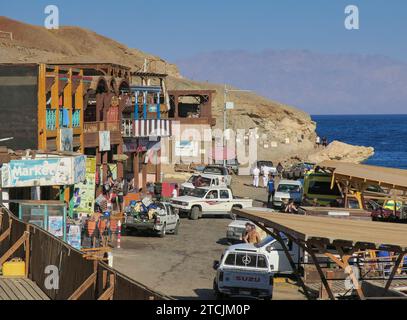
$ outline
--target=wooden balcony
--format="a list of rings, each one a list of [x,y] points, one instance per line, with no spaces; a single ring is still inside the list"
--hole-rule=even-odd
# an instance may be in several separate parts
[[[122,144],[121,125],[119,121],[111,121],[107,122],[102,121],[98,122],[88,122],[84,123],[84,138],[85,148],[93,148],[99,146],[99,131],[110,131],[110,140],[112,145]]]
[[[138,120],[130,119],[122,119],[122,125],[121,132],[122,136],[128,138],[151,137],[168,137],[172,135],[172,120],[166,119],[142,119]]]

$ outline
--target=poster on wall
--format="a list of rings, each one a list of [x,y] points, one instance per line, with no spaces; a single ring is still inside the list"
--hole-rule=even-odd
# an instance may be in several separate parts
[[[69,229],[67,236],[67,243],[76,249],[80,250],[81,248],[81,229],[79,225],[71,225],[70,224]]]
[[[99,151],[109,151],[111,150],[110,139],[110,131],[99,131]]]
[[[60,151],[73,152],[73,129],[71,128],[64,128],[60,129]]]
[[[175,144],[175,156],[180,157],[197,157],[199,152],[199,147],[198,142],[194,141],[184,140],[180,140],[182,141],[176,141]]]
[[[95,188],[96,168],[96,158],[92,157],[87,157],[86,162],[86,168],[85,181],[77,184],[75,184],[74,190],[74,200],[75,204],[74,207],[74,211],[78,213],[93,213],[94,209]]]
[[[63,217],[61,216],[49,216],[48,219],[48,232],[50,232],[52,234],[57,237],[63,237]]]
[[[1,169],[2,173],[1,178],[2,187],[6,188],[21,187],[69,185],[73,185],[85,179],[85,166],[86,156],[81,155],[76,157],[51,157],[22,160],[13,160],[8,163],[3,165]]]

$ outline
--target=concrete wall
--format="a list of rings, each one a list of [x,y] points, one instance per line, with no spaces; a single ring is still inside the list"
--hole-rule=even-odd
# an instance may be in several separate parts
[[[6,142],[0,142],[0,145],[6,146],[12,149],[36,149],[38,141],[37,138],[37,94],[38,72],[38,66],[34,64],[30,65],[0,65],[0,139],[10,137],[14,137],[14,139]]]

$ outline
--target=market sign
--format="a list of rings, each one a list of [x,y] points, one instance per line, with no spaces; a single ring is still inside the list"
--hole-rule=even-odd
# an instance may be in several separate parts
[[[80,155],[82,156],[66,157],[52,157],[32,159],[22,160],[13,160],[3,165],[1,169],[1,184],[3,188],[45,186],[73,185],[82,181],[85,180],[86,168],[86,156]]]

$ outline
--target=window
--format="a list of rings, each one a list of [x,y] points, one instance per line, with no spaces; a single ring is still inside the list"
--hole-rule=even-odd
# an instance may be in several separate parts
[[[359,203],[357,199],[348,199],[348,208],[353,209],[360,209]]]
[[[333,188],[331,190],[331,182],[329,181],[310,181],[309,183],[308,194],[328,195],[337,196],[341,196],[341,194],[336,184],[335,184]]]
[[[232,253],[228,255],[225,260],[225,265],[229,265],[234,266],[236,262],[236,255],[233,253]]]
[[[211,190],[213,191],[208,192],[208,195],[207,193],[206,199],[218,199],[218,192],[217,190]]]
[[[257,267],[260,268],[267,268],[267,261],[265,256],[261,255],[259,255],[258,258],[257,263]]]
[[[256,267],[256,263],[257,257],[255,254],[250,254],[240,253],[236,255],[236,266],[251,267],[255,268]]]
[[[220,193],[220,198],[223,199],[229,199],[229,191],[227,190],[221,190]]]

